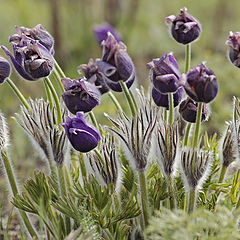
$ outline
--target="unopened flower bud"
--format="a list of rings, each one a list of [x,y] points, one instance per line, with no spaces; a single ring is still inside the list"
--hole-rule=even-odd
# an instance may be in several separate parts
[[[196,121],[197,114],[198,108],[198,103],[194,102],[192,99],[188,98],[181,102],[181,103],[179,107],[179,112],[183,119],[188,122],[193,123],[197,122]],[[207,120],[208,116],[208,110],[206,104],[203,104],[202,114],[201,119],[201,121],[203,121]]]
[[[229,47],[229,58],[233,65],[239,68],[240,68],[240,32],[230,32],[230,34],[226,43]]]
[[[9,63],[6,59],[1,56],[0,57],[0,84],[3,83],[6,78],[9,77],[11,70],[10,64]]]
[[[201,26],[200,24],[194,17],[187,13],[187,10],[188,9],[184,8],[180,10],[180,14],[177,16],[171,15],[165,18],[165,23],[167,24],[171,23],[171,34],[174,39],[178,42],[183,44],[187,44],[195,40],[200,36],[201,30]]]
[[[75,118],[67,117],[66,123],[62,123],[62,125],[65,129],[66,134],[74,149],[81,152],[88,152],[95,148],[98,144],[100,140],[101,139],[99,134],[95,128],[91,126],[88,125],[84,119],[83,114],[84,113],[78,112],[77,113]]]
[[[100,104],[100,93],[94,85],[89,82],[82,80],[84,79],[79,79],[79,81],[73,80],[69,78],[65,78],[61,80],[64,87],[65,91],[62,95],[62,97],[66,105],[66,106],[71,113],[75,114],[80,111],[84,112],[88,112],[90,111],[96,106]]]
[[[218,83],[217,78],[213,71],[209,68],[208,69],[204,63],[198,65],[189,71],[187,75],[187,79],[185,84],[184,87],[186,92],[194,101],[199,102],[209,103],[210,102],[215,98],[218,92]]]
[[[179,83],[181,74],[180,75],[178,64],[172,53],[165,53],[167,54],[163,54],[160,58],[154,59],[149,64],[148,62],[147,67],[151,70],[150,79],[152,81],[155,88],[162,93],[165,93],[176,92],[179,87]]]

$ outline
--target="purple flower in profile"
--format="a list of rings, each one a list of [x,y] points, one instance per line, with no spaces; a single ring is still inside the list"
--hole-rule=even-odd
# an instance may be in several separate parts
[[[83,64],[78,67],[78,70],[83,74],[87,81],[95,85],[98,90],[99,90],[102,95],[110,90],[108,86],[105,82],[103,75],[98,71],[98,67],[95,61],[92,60],[94,59],[90,59],[88,63],[89,64]],[[97,58],[96,61],[98,61]]]
[[[78,112],[77,112],[75,117],[72,118],[68,116],[66,122],[61,124],[64,128],[67,136],[74,149],[83,153],[88,152],[95,148],[98,144],[101,138],[99,134],[96,129],[92,126],[89,126],[84,119],[83,114],[84,113]]]
[[[165,18],[165,23],[167,24],[171,23],[171,34],[176,41],[183,44],[187,44],[195,40],[200,36],[201,30],[201,26],[200,24],[194,17],[187,13],[187,10],[188,9],[184,8],[180,10],[180,14],[177,16],[171,15]]]
[[[69,78],[65,78],[61,80],[64,87],[65,91],[62,95],[62,97],[64,101],[66,106],[71,113],[75,114],[80,111],[84,112],[88,112],[90,111],[96,106],[100,104],[100,93],[95,86],[95,85],[80,78],[79,81],[73,80]]]
[[[119,81],[124,81],[129,89],[134,81],[135,77],[135,73],[134,66],[132,60],[128,54],[126,46],[123,42],[118,42],[110,32],[108,32],[108,36],[107,40],[102,42],[102,59],[95,62],[98,66],[98,70],[102,75],[107,85],[113,90],[118,92],[122,91]]]
[[[0,84],[4,82],[6,78],[10,76],[11,70],[10,64],[9,63],[6,59],[1,56],[0,57]]]
[[[105,23],[101,25],[95,25],[93,30],[95,37],[99,44],[101,44],[104,39],[105,41],[108,37],[108,32],[110,32],[118,42],[121,41],[122,41],[122,39],[120,35],[110,24],[106,23]]]
[[[181,75],[179,71],[178,63],[172,54],[173,53],[165,53],[167,54],[163,54],[160,58],[154,59],[153,58],[152,62],[148,63],[147,66],[151,71],[150,78],[155,88],[162,93],[165,93],[176,92],[179,87],[179,83]]]
[[[54,46],[54,40],[50,33],[46,31],[44,27],[40,24],[39,24],[34,27],[30,29],[31,28],[21,27],[16,27],[16,34],[11,35],[9,41],[12,42],[20,42],[24,36],[26,36],[35,40],[38,40],[40,44],[41,44],[53,54],[54,52],[53,48]]]
[[[160,92],[154,87],[152,89],[152,96],[153,100],[157,106],[165,107],[165,108],[169,109],[169,98],[168,94],[164,94]],[[178,106],[182,98],[183,89],[181,88],[180,88],[173,94],[174,106],[174,107]]]
[[[230,34],[226,43],[229,47],[229,53],[228,53],[230,61],[234,64],[233,65],[239,68],[240,68],[240,32],[230,32]]]
[[[53,58],[48,49],[39,43],[39,41],[23,36],[20,42],[16,43],[12,42],[14,55],[13,56],[5,46],[1,46],[2,49],[10,59],[18,73],[24,78],[28,80],[33,81],[37,80],[40,78],[50,75],[52,70],[54,66],[54,62]]]
[[[204,63],[203,63],[199,65],[198,65],[189,71],[187,75],[187,79],[185,84],[184,85],[185,90],[186,92],[194,101],[199,102],[209,103],[210,102],[215,98],[218,92],[218,83],[217,78],[213,71],[209,68],[208,69]]]

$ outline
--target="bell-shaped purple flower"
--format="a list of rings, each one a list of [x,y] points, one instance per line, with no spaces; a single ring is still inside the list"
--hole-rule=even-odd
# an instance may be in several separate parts
[[[102,95],[110,90],[108,86],[105,82],[103,75],[98,71],[98,67],[95,61],[92,60],[94,59],[90,59],[88,63],[89,64],[83,64],[78,67],[78,71],[82,73],[86,79],[86,81],[87,81],[95,85],[98,90],[99,90]],[[98,61],[98,59],[95,60]]]
[[[121,86],[119,82],[121,81],[125,82],[128,88],[130,88],[135,78],[135,72],[133,63],[130,57],[127,52],[127,48],[123,42],[118,42],[110,32],[108,32],[108,36],[107,40],[102,42],[102,59],[95,62],[98,66],[98,70],[102,75],[107,85],[113,90],[118,92],[122,92]]]
[[[44,27],[40,24],[39,24],[34,27],[30,29],[31,28],[21,27],[16,27],[16,34],[14,34],[10,36],[10,42],[20,42],[24,36],[26,36],[35,40],[38,40],[40,44],[41,44],[53,54],[54,53],[53,49],[54,45],[54,40],[50,33],[46,31]]]
[[[149,64],[148,62],[147,67],[151,70],[150,75],[150,79],[152,82],[155,88],[162,93],[165,93],[176,92],[179,87],[179,83],[181,74],[180,75],[178,63],[172,54],[173,53],[165,53],[167,54],[163,54],[160,58],[154,59]]]
[[[89,126],[84,119],[83,113],[79,112],[77,112],[75,117],[72,118],[68,116],[66,122],[61,124],[65,129],[66,134],[68,138],[74,149],[83,153],[88,152],[95,148],[98,144],[101,138],[99,134],[96,129],[92,126]]]
[[[24,78],[31,81],[34,81],[47,76],[51,74],[54,66],[54,62],[53,58],[48,49],[47,49],[36,40],[24,36],[19,43],[12,42],[14,55],[13,56],[5,46],[1,46],[2,49],[10,59],[18,73]]]
[[[71,113],[75,114],[80,111],[84,112],[88,112],[90,111],[96,106],[100,104],[100,93],[95,86],[95,85],[80,78],[79,81],[73,80],[69,78],[65,78],[61,80],[65,90],[66,90],[62,95],[62,97],[64,101],[66,106]]]
[[[234,64],[233,65],[239,68],[240,68],[240,32],[230,32],[230,34],[226,43],[229,47],[229,53],[228,53],[230,61]]]
[[[169,98],[168,94],[164,94],[160,92],[154,87],[152,89],[152,96],[153,100],[157,106],[159,106],[167,108],[167,111],[169,108]],[[180,88],[173,94],[174,106],[174,107],[178,106],[181,101],[182,97],[183,90],[184,89]]]
[[[209,68],[208,69],[204,63],[203,63],[199,65],[198,65],[189,71],[187,75],[187,79],[185,84],[184,85],[185,90],[186,92],[194,101],[199,102],[209,103],[210,102],[215,98],[218,92],[218,83],[217,78],[213,71]]]
[[[181,102],[181,103],[179,107],[179,112],[183,119],[188,122],[193,123],[197,122],[196,121],[197,114],[198,108],[198,103],[194,102],[191,98],[188,98]],[[203,121],[207,120],[209,111],[208,112],[207,105],[205,104],[203,104],[202,115],[201,117],[201,121]]]
[[[176,41],[183,44],[187,44],[195,40],[200,36],[201,30],[201,26],[200,24],[194,17],[187,13],[187,10],[188,9],[184,8],[180,10],[180,14],[177,16],[171,15],[165,18],[165,23],[167,24],[171,23],[171,34]]]
[[[110,32],[118,42],[121,41],[122,41],[122,39],[120,35],[110,24],[106,23],[105,23],[101,25],[98,25],[94,26],[93,32],[94,32],[95,37],[98,43],[101,44],[104,39],[105,41],[108,37],[108,32]]]
[[[0,84],[3,83],[6,78],[10,76],[11,70],[10,64],[9,63],[6,59],[1,56],[0,57]]]

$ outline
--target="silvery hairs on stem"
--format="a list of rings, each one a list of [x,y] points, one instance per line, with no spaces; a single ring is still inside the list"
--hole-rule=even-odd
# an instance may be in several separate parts
[[[118,190],[120,186],[121,182],[121,167],[119,163],[120,161],[117,156],[118,149],[114,138],[112,134],[108,133],[104,136],[102,136],[102,145],[99,152],[101,154],[102,158],[102,159],[95,153],[97,152],[92,151],[86,154],[87,161],[90,165],[92,169],[95,176],[95,177],[100,178],[98,182],[102,182],[107,185],[112,184],[115,190]]]
[[[40,155],[44,160],[50,161],[54,161],[59,164],[62,164],[67,157],[69,153],[69,142],[65,134],[64,130],[60,128],[55,122],[53,112],[55,112],[55,109],[51,110],[50,104],[42,99],[37,99],[35,100],[29,99],[29,103],[32,110],[28,111],[24,106],[21,106],[21,114],[16,114],[15,118],[17,122],[25,131],[32,141],[33,144]],[[64,119],[67,112],[63,110],[62,118]]]
[[[235,136],[235,138],[234,136],[235,141],[233,141],[236,145],[237,149],[238,157],[239,160],[240,152],[240,99],[235,97],[233,97],[233,132]]]
[[[115,128],[110,128],[111,131],[116,134],[122,143],[122,148],[128,159],[133,168],[139,171],[143,171],[147,166],[147,162],[151,147],[154,130],[158,119],[160,110],[157,106],[153,106],[150,98],[146,97],[142,89],[137,91],[139,100],[139,108],[136,116],[131,118],[127,117],[125,113],[119,113],[116,121],[106,114],[105,114],[108,119],[112,122]]]
[[[199,150],[194,150],[193,152],[192,148],[186,147],[184,147],[181,152],[181,162],[180,166],[184,183],[184,186],[188,188],[189,190],[191,189],[195,189],[193,190],[200,188],[202,184],[206,179],[210,173],[211,169],[211,160],[212,162],[211,154],[209,151]]]
[[[8,129],[7,125],[6,120],[1,111],[0,112],[0,152],[2,152],[2,150],[6,150],[9,144],[9,136]]]

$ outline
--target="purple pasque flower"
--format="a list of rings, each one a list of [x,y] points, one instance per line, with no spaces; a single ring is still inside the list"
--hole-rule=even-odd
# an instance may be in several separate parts
[[[93,29],[94,34],[96,39],[99,44],[101,44],[104,39],[105,41],[108,37],[108,32],[110,32],[118,42],[121,41],[122,41],[122,39],[120,35],[111,25],[107,23],[104,23],[100,25],[95,25]]]
[[[218,92],[218,83],[217,78],[213,71],[209,68],[206,67],[205,63],[203,63],[198,65],[192,69],[188,72],[186,82],[183,84],[186,92],[194,101],[199,102],[209,103],[210,102],[215,98]]]
[[[86,122],[84,118],[84,116],[82,112],[77,112],[75,117],[72,118],[68,116],[66,122],[61,124],[64,128],[67,136],[74,149],[83,153],[88,152],[95,148],[98,144],[101,138],[99,134],[96,129],[92,126],[89,126]]]
[[[169,53],[163,54],[160,58],[154,59],[149,63],[148,62],[147,67],[151,70],[150,75],[150,79],[157,90],[164,94],[172,92],[176,92],[180,85],[179,84],[181,76],[180,72],[179,71],[179,67],[177,62],[172,53],[171,52]]]
[[[201,26],[200,24],[194,17],[187,13],[187,8],[184,8],[180,10],[180,14],[177,16],[171,15],[165,18],[165,23],[167,24],[171,23],[171,34],[176,41],[183,44],[187,44],[195,40],[200,36],[201,30]]]
[[[160,92],[154,87],[152,89],[152,96],[153,100],[157,106],[159,106],[167,108],[167,111],[169,108],[169,98],[168,94],[164,94]],[[174,107],[178,106],[181,101],[182,97],[183,90],[182,88],[178,88],[178,90],[173,94],[174,106]]]
[[[110,32],[108,32],[108,36],[107,40],[102,42],[102,59],[95,62],[98,66],[98,70],[102,75],[107,85],[114,91],[120,92],[122,91],[121,86],[119,82],[121,81],[125,82],[128,88],[130,88],[134,81],[135,77],[135,72],[133,63],[130,57],[127,52],[127,48],[123,42],[118,42]]]
[[[100,92],[102,95],[110,90],[108,86],[105,82],[103,75],[98,71],[98,67],[96,63],[97,60],[98,62],[98,59],[97,58],[95,62],[93,59],[90,59],[88,63],[89,64],[83,64],[78,67],[78,71],[82,73],[86,79],[86,81],[87,81],[95,85]]]
[[[6,78],[10,76],[11,70],[10,64],[9,63],[6,59],[1,56],[0,57],[0,84],[4,82]]]
[[[183,119],[188,122],[193,123],[197,122],[196,121],[197,114],[198,108],[198,103],[194,102],[191,98],[188,98],[181,102],[181,103],[179,107],[179,112]],[[206,104],[203,104],[202,114],[201,119],[201,121],[203,121],[207,120],[209,113],[208,109]]]
[[[54,46],[54,40],[50,33],[46,31],[44,27],[40,24],[39,24],[34,27],[30,29],[31,28],[21,27],[16,27],[16,33],[10,36],[9,42],[20,42],[24,36],[26,36],[35,40],[38,40],[40,44],[41,44],[46,48],[53,54],[54,52],[53,48]]]
[[[233,65],[239,68],[240,68],[240,32],[230,32],[228,39],[226,42],[226,43],[229,47],[229,53],[228,53],[230,61],[234,64]]]
[[[65,91],[62,95],[62,97],[64,101],[66,106],[71,113],[75,114],[80,111],[84,112],[88,112],[90,111],[96,106],[100,104],[100,93],[96,87],[91,83],[86,81],[85,79],[81,78],[80,77],[78,81],[74,79],[73,80],[69,78],[65,78],[61,80],[64,87]]]
[[[40,78],[50,75],[52,70],[54,66],[54,62],[53,58],[48,49],[47,49],[36,40],[23,36],[20,42],[16,43],[12,42],[14,55],[13,56],[5,46],[1,46],[2,49],[10,59],[18,73],[24,78],[28,80],[33,81],[37,80]]]

